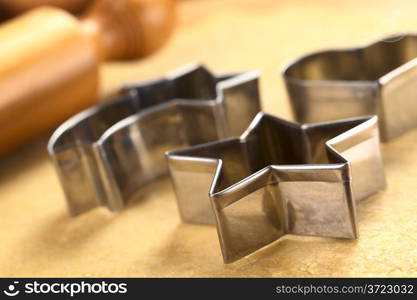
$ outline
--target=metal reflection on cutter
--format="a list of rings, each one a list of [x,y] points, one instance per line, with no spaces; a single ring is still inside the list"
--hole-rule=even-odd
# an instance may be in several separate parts
[[[120,210],[126,205],[126,201],[136,193],[142,186],[159,177],[168,173],[164,153],[169,150],[238,135],[245,129],[260,109],[260,101],[258,91],[258,72],[254,71],[245,73],[222,76],[215,76],[201,65],[191,65],[163,79],[128,86],[123,89],[120,97],[112,101],[95,106],[76,115],[61,125],[50,138],[48,150],[58,174],[72,215],[76,215],[101,205],[107,206],[112,211]]]
[[[381,140],[388,141],[412,129],[417,128],[417,35],[411,34],[405,34],[388,37],[365,46],[357,48],[323,51],[304,56],[290,64],[283,73],[290,101],[297,121],[304,123],[313,123],[351,117],[375,114],[379,116]]]
[[[213,142],[167,153],[167,159],[181,217],[185,222],[216,224],[224,260],[227,264],[247,255],[287,234],[308,235],[339,238],[357,238],[355,210],[356,202],[373,194],[385,187],[385,176],[381,157],[377,117],[362,117],[337,121],[305,125],[295,123],[266,114],[259,113],[246,131],[240,137]]]

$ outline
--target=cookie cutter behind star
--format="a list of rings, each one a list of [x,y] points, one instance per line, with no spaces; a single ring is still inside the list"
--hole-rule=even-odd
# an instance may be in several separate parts
[[[380,124],[381,141],[388,141],[399,136],[404,133],[417,127],[417,34],[405,34],[387,37],[362,47],[346,49],[323,51],[304,56],[289,64],[283,73],[289,98],[296,120],[303,123],[312,123],[368,115],[378,115]]]
[[[260,109],[260,101],[258,91],[258,72],[254,71],[239,74],[216,76],[200,65],[190,65],[162,79],[124,87],[120,96],[116,100],[97,105],[74,116],[64,123],[53,133],[48,144],[48,150],[56,169],[72,215],[77,215],[101,205],[107,206],[113,212],[124,208],[128,199],[146,184],[168,173],[164,155],[166,151],[240,134]]]

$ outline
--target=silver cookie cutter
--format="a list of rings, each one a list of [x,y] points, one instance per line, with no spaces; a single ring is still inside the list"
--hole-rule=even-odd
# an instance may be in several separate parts
[[[164,153],[170,150],[238,135],[245,129],[260,109],[260,101],[258,91],[258,71],[220,76],[214,75],[203,66],[193,64],[174,72],[165,78],[127,86],[122,89],[121,96],[112,101],[98,105],[77,114],[65,122],[53,133],[48,144],[48,150],[56,169],[72,215],[77,215],[99,206],[105,206],[113,212],[124,208],[128,199],[144,185],[168,173]]]
[[[288,65],[283,73],[289,98],[296,120],[303,123],[312,123],[366,115],[378,115],[380,124],[381,141],[388,141],[408,131],[417,127],[417,35],[411,34],[403,34],[388,37],[358,48],[322,51],[304,56]]]
[[[224,261],[229,263],[248,255],[288,234],[354,239],[358,236],[355,209],[355,203],[385,188],[386,183],[380,149],[377,117],[364,117],[313,124],[299,124],[263,113],[259,113],[244,133],[239,137],[204,144],[185,149],[167,152],[167,159],[181,217],[186,222],[208,224],[216,224]]]

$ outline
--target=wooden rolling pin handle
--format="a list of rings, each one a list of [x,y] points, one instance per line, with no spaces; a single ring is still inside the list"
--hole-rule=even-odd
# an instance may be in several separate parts
[[[167,39],[171,33],[174,26],[175,6],[173,0],[145,0],[137,1],[133,0],[127,1],[101,0],[95,2],[91,8],[82,19],[82,27],[87,33],[91,34],[97,43],[97,47],[100,57],[105,60],[112,59],[129,59],[141,57],[150,54],[160,47]]]

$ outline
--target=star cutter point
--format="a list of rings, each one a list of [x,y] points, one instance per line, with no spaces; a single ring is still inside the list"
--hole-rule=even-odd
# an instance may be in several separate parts
[[[248,255],[288,234],[354,239],[358,236],[355,203],[385,188],[385,177],[380,150],[377,117],[361,117],[330,122],[304,125],[285,120],[265,113],[259,113],[244,133],[238,138],[231,138],[166,153],[181,218],[186,222],[209,224],[216,224],[225,263],[229,263]]]
[[[329,50],[321,51],[306,55],[290,63],[283,71],[283,75],[292,109],[296,120],[303,123],[312,123],[368,115],[378,115],[382,142],[387,142],[410,130],[417,128],[417,108],[416,104],[417,92],[415,88],[417,81],[417,34],[403,34],[386,37],[361,47]]]
[[[260,102],[258,88],[258,71],[253,71],[236,74],[215,75],[200,64],[191,64],[175,72],[164,78],[125,86],[118,98],[82,111],[65,122],[53,133],[48,144],[48,149],[63,188],[71,215],[77,215],[99,206],[105,206],[114,212],[123,209],[128,201],[141,187],[158,178],[169,173],[164,155],[166,151],[238,135],[243,131],[260,109]]]

